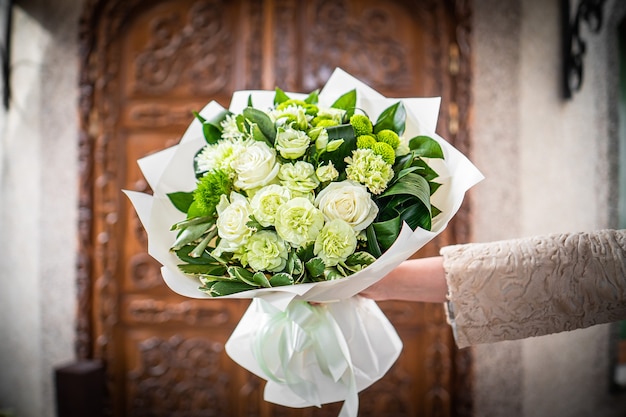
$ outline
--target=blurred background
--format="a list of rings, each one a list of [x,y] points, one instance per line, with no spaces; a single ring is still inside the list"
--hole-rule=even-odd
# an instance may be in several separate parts
[[[441,245],[480,242],[551,233],[625,227],[626,219],[626,2],[620,0],[388,0],[292,0],[4,0],[0,2],[1,89],[4,100],[0,116],[0,415],[39,417],[72,415],[62,405],[88,398],[96,416],[336,416],[341,404],[294,411],[262,400],[263,381],[237,366],[224,352],[224,344],[248,303],[241,301],[195,301],[176,296],[162,283],[158,266],[146,253],[145,234],[121,189],[149,191],[135,163],[138,158],[177,143],[192,115],[212,99],[227,107],[233,90],[278,88],[303,93],[322,87],[335,67],[341,67],[388,97],[433,96],[442,97],[438,133],[470,158],[487,178],[471,190],[462,209],[444,233],[415,256],[436,255]],[[626,392],[622,392],[625,325],[614,324],[537,338],[457,350],[440,305],[388,302],[380,304],[404,341],[404,352],[389,374],[361,394],[359,416],[486,416],[529,417],[626,416]]]

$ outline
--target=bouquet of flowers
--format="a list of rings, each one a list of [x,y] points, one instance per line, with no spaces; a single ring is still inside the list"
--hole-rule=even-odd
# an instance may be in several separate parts
[[[442,231],[458,209],[467,190],[482,178],[473,164],[435,133],[439,99],[388,99],[338,68],[321,92],[302,94],[280,91],[236,91],[228,110],[213,102],[199,112],[178,145],[138,161],[153,191],[153,196],[127,191],[147,231],[150,254],[163,264],[162,273],[167,284],[178,293],[195,298],[230,297],[254,299],[227,344],[227,352],[235,361],[267,380],[265,399],[294,408],[345,400],[341,415],[356,416],[359,392],[384,375],[400,354],[401,344],[396,332],[373,301],[354,296],[383,276]]]

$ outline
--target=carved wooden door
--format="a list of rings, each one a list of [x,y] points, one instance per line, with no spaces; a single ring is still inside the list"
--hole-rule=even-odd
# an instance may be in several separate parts
[[[81,21],[81,194],[78,337],[76,350],[80,358],[101,358],[106,362],[111,414],[118,416],[337,416],[340,404],[297,410],[269,404],[262,400],[263,381],[237,366],[224,352],[224,344],[246,307],[247,301],[219,300],[201,301],[181,298],[168,289],[159,275],[159,265],[146,254],[146,239],[137,217],[120,189],[147,190],[147,186],[135,163],[138,158],[176,143],[191,120],[191,113],[213,99],[227,106],[233,90],[282,88],[288,91],[307,92],[320,87],[338,65],[388,96],[443,96],[439,132],[466,153],[469,97],[469,17],[466,1],[282,0],[249,1],[209,0],[89,0]],[[468,413],[468,356],[456,351],[440,305],[387,302],[381,305],[404,341],[404,352],[389,374],[360,395],[360,416],[438,416],[461,415]],[[421,252],[423,256],[436,254],[438,246],[468,239],[466,213],[463,209],[444,234]]]

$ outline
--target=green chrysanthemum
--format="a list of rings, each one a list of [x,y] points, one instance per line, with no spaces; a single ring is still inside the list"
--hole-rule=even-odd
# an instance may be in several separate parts
[[[369,135],[362,135],[357,137],[357,148],[362,149],[371,149],[376,142],[377,142],[374,136],[367,134]]]
[[[367,116],[360,114],[354,114],[350,119],[350,123],[353,127],[355,131],[356,137],[363,135],[371,134],[373,132],[373,128],[371,120]]]
[[[400,143],[400,139],[397,133],[393,131],[388,129],[384,129],[377,133],[377,141],[382,142],[389,144],[394,150],[398,147]]]
[[[395,161],[395,152],[393,148],[389,144],[382,142],[376,142],[371,148],[375,154],[380,155],[384,161],[391,165],[393,165]]]
[[[219,170],[209,172],[200,179],[196,189],[193,194],[194,200],[198,209],[206,215],[212,215],[216,212],[216,207],[219,202],[222,195],[228,195],[232,188],[232,183],[227,173],[226,172]]]

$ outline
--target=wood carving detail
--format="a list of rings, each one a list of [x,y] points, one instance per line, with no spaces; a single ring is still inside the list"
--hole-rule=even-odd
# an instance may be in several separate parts
[[[306,53],[302,54],[303,66],[310,78],[304,80],[304,90],[312,90],[324,84],[336,66],[350,69],[352,74],[381,90],[392,88],[399,89],[409,87],[410,79],[408,72],[408,53],[404,45],[398,42],[390,28],[394,27],[396,18],[389,11],[385,5],[372,6],[359,13],[353,11],[348,1],[318,0],[313,5],[313,13],[310,19],[312,25],[310,29],[311,33],[307,36]]]
[[[228,310],[223,309],[216,303],[187,301],[175,303],[150,299],[137,299],[130,302],[128,306],[128,314],[133,323],[161,324],[166,323],[183,323],[192,326],[212,326],[217,327],[229,323],[231,316]]]
[[[230,404],[227,400],[232,380],[230,375],[221,368],[220,363],[224,353],[222,344],[199,338],[187,338],[180,336],[174,336],[170,339],[150,338],[140,343],[138,347],[140,362],[138,368],[129,373],[128,380],[131,389],[135,394],[132,399],[130,415],[138,417],[147,416],[153,417],[222,416],[233,415]]]
[[[226,0],[205,0],[194,3],[184,18],[177,14],[156,17],[150,24],[151,38],[144,50],[138,53],[135,63],[135,87],[138,92],[153,94],[162,94],[184,83],[192,94],[210,95],[216,93],[229,84],[233,63],[233,54],[229,52],[233,47],[233,39],[232,28],[223,21],[222,17],[225,13]]]
[[[299,411],[262,403],[262,385],[255,376],[234,387],[233,368],[223,365],[206,377],[213,382],[211,387],[177,352],[206,352],[211,358],[193,359],[200,368],[206,360],[216,367],[224,346],[204,339],[149,338],[138,342],[141,365],[133,371],[123,368],[129,360],[118,353],[127,349],[124,338],[138,326],[146,330],[150,324],[205,325],[223,329],[237,315],[231,310],[219,310],[219,300],[210,306],[157,300],[149,294],[162,283],[157,264],[142,253],[125,252],[127,243],[135,252],[138,245],[145,248],[145,237],[135,216],[126,214],[127,201],[119,192],[128,177],[120,155],[126,155],[129,134],[169,127],[168,137],[176,137],[176,126],[187,126],[190,100],[218,94],[229,96],[232,88],[258,88],[270,78],[283,88],[306,92],[323,85],[336,65],[344,67],[377,89],[399,91],[413,87],[414,80],[407,72],[418,58],[430,83],[427,92],[441,94],[444,102],[455,103],[458,126],[452,133],[448,107],[442,109],[440,134],[471,156],[469,134],[471,93],[470,36],[471,12],[468,0],[426,0],[419,2],[397,1],[388,9],[371,1],[353,13],[356,2],[321,0],[304,3],[276,0],[272,2],[212,0],[178,2],[180,14],[156,15],[149,22],[147,38],[138,54],[124,55],[121,38],[132,26],[135,18],[174,1],[118,0],[86,0],[85,12],[81,20],[80,183],[79,251],[77,270],[78,305],[76,351],[79,358],[97,357],[107,361],[110,390],[115,402],[132,408],[132,415],[250,415],[282,415],[296,416]],[[423,314],[436,320],[431,326],[413,328],[426,334],[428,343],[418,360],[428,369],[421,382],[411,381],[412,374],[398,366],[361,397],[362,415],[415,415],[411,403],[416,397],[401,386],[429,386],[427,403],[434,415],[471,415],[471,355],[469,351],[451,352],[450,332],[443,319],[430,311]],[[397,16],[387,11],[396,6],[411,11],[411,18],[424,27],[424,44],[431,46],[422,57],[412,56],[404,43],[380,28],[396,25]],[[469,211],[463,207],[449,228],[451,240],[470,241]],[[401,333],[412,325],[413,308],[392,308],[389,316]],[[215,408],[221,401],[212,399],[210,411],[205,407],[205,398],[228,398],[238,396],[237,410]],[[178,101],[170,107],[150,99],[159,94],[172,94],[175,89]],[[336,415],[338,407],[303,411],[303,415]],[[458,46],[458,66],[452,65],[447,52],[452,42]],[[262,45],[274,39],[273,57],[265,56]],[[274,32],[263,24],[272,5]],[[145,182],[132,178],[130,188],[147,189]],[[168,397],[173,388],[190,402]],[[118,97],[129,82],[131,97]],[[234,9],[242,27],[231,24]],[[370,54],[385,58],[379,62],[365,59]],[[128,299],[128,291],[145,296]],[[456,22],[452,29],[445,21]],[[290,22],[281,28],[278,22]],[[133,62],[123,61],[129,55]],[[368,31],[360,29],[367,23]]]

